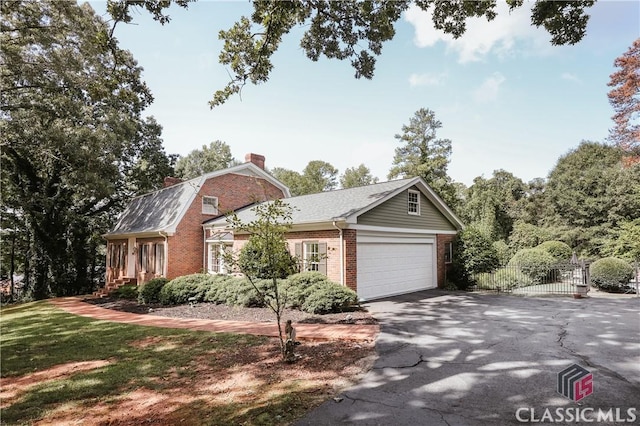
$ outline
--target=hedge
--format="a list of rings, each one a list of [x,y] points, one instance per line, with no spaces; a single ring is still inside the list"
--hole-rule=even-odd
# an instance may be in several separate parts
[[[634,270],[627,262],[621,259],[613,257],[609,257],[595,261],[589,268],[591,283],[595,286],[603,290],[610,291],[620,291],[633,277]]]
[[[556,262],[568,261],[571,259],[573,252],[569,245],[561,241],[545,241],[534,248],[540,249],[545,251],[553,256]]]
[[[160,303],[160,293],[162,289],[169,281],[167,278],[154,278],[140,286],[138,292],[138,302],[141,304],[153,304]]]

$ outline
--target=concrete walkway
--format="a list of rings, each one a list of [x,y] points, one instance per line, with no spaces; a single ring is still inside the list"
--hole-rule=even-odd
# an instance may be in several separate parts
[[[128,313],[104,308],[88,303],[77,297],[66,297],[48,300],[54,305],[72,314],[96,319],[137,325],[170,328],[176,328],[203,331],[248,334],[271,337],[277,337],[279,332],[275,323],[195,319],[184,319],[165,317],[153,315]],[[374,341],[378,335],[380,330],[379,325],[315,324],[295,323],[295,327],[297,340],[338,340],[361,341]]]

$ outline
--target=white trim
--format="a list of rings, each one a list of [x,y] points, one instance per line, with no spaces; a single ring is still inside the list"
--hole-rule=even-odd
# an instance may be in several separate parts
[[[421,216],[421,197],[420,199],[421,192],[416,190],[408,189],[407,192],[407,214],[415,216]],[[417,207],[417,211],[413,212],[409,209],[413,202],[410,199],[410,194],[415,194],[417,197],[417,201],[416,199],[415,203]]]
[[[354,229],[360,231],[390,232],[397,233],[401,233],[430,234],[430,235],[437,234],[455,235],[459,232],[455,230],[439,230],[427,229],[403,228],[383,227],[368,225],[356,225],[358,224],[348,226],[347,229]]]

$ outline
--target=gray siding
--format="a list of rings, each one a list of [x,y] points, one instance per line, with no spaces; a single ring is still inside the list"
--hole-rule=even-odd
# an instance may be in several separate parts
[[[456,229],[443,214],[439,212],[431,202],[426,198],[424,194],[415,187],[409,188],[420,192],[420,215],[412,215],[408,214],[408,189],[387,201],[358,217],[358,224],[376,226],[406,228],[451,231]]]

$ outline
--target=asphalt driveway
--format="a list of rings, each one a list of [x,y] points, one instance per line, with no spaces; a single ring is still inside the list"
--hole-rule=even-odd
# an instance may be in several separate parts
[[[640,424],[640,297],[612,298],[524,297],[443,292],[434,290],[373,302],[366,305],[381,322],[381,331],[376,347],[379,357],[373,368],[360,383],[344,392],[339,398],[325,403],[296,424],[303,425],[485,425],[520,424],[524,422],[574,424]],[[575,364],[592,374],[592,394],[585,382],[581,392],[584,397],[578,401],[562,395],[557,390],[558,373]],[[588,380],[583,371],[578,378]]]

